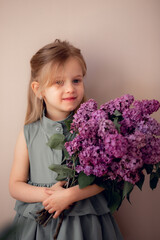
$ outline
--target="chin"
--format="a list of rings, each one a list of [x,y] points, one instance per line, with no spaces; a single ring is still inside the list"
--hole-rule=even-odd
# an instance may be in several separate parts
[[[65,112],[71,112],[75,110],[75,107],[69,107],[71,108],[67,108],[66,107]]]
[[[79,100],[78,102],[64,105],[63,109],[67,112],[70,112],[76,110],[79,106],[80,105]]]
[[[77,103],[75,106],[71,105],[73,106],[69,106],[65,108],[65,111],[70,112],[75,110],[75,108],[76,110],[79,105],[77,107]]]

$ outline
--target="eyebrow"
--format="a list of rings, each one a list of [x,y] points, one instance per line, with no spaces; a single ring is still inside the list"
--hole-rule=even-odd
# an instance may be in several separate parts
[[[63,80],[63,76],[57,76],[56,78],[55,76],[55,81],[59,80]],[[78,77],[83,78],[83,75],[79,75],[81,74],[73,76],[73,78],[80,78]]]
[[[75,76],[74,77],[74,78],[79,77],[81,77],[82,79],[83,75],[77,75]]]

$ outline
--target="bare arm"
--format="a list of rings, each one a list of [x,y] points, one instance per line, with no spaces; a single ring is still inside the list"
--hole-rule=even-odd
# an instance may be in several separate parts
[[[77,202],[77,201],[85,199],[90,197],[96,195],[104,190],[104,188],[97,186],[99,185],[94,184],[89,186],[88,186],[82,189],[80,189],[78,185],[70,188],[66,189],[68,192],[69,197],[73,202]]]
[[[15,148],[14,159],[10,176],[9,185],[9,190],[12,197],[18,200],[26,202],[41,202],[49,196],[45,191],[45,187],[38,187],[27,184],[28,175],[29,171],[29,163],[28,150],[27,148],[25,139],[23,129],[22,129],[17,140],[16,146]]]
[[[96,195],[104,190],[103,188],[95,184],[94,184],[81,189],[80,189],[78,185],[67,189],[62,188],[57,191],[52,190],[50,189],[46,189],[46,192],[51,195],[44,201],[43,200],[43,204],[46,210],[47,210],[51,213],[55,212],[54,217],[55,218],[57,218],[63,210],[68,208],[68,206],[77,201],[85,199],[92,196]]]

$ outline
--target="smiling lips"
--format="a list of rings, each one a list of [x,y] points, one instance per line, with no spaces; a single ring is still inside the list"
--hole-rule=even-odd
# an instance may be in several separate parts
[[[76,99],[76,97],[69,97],[67,98],[63,98],[63,100],[68,101],[72,101]]]

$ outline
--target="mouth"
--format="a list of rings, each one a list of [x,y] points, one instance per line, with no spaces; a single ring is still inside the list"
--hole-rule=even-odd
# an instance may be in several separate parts
[[[73,101],[77,98],[75,97],[66,97],[68,98],[64,98],[61,100],[66,101]]]

